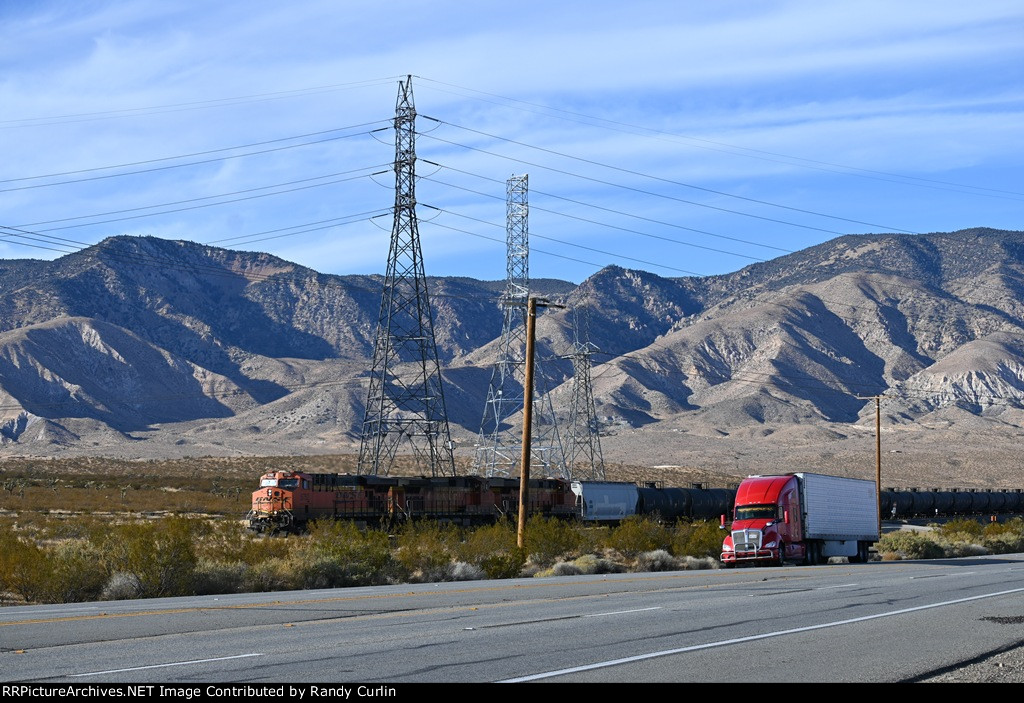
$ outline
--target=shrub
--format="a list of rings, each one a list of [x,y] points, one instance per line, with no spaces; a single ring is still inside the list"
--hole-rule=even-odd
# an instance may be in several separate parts
[[[421,582],[451,580],[451,566],[460,540],[458,530],[450,526],[442,526],[435,522],[421,522],[405,524],[398,538],[398,548],[394,556],[414,581]]]
[[[718,557],[704,557],[700,558],[691,556],[684,556],[681,561],[681,568],[685,570],[692,570],[715,569],[720,568],[720,563]]]
[[[91,601],[99,598],[108,578],[99,563],[99,556],[92,545],[79,540],[62,542],[46,550],[46,557],[48,561],[48,578],[39,599],[46,602],[59,603]]]
[[[674,557],[665,550],[660,549],[642,553],[637,558],[633,570],[638,572],[657,571],[670,571],[678,569],[678,563]]]
[[[505,520],[493,525],[484,526],[472,531],[458,547],[458,558],[482,569],[489,579],[510,578],[518,576],[526,560],[525,554],[518,548],[516,529],[509,521]]]
[[[584,574],[595,574],[620,573],[625,570],[623,566],[609,559],[600,557],[594,554],[586,554],[570,562]]]
[[[902,559],[921,559],[940,558],[946,555],[940,545],[931,538],[919,532],[906,530],[901,530],[884,534],[878,542],[878,552],[897,556]]]
[[[532,517],[527,521],[525,533],[525,542],[530,559],[536,564],[542,566],[554,563],[559,557],[577,550],[583,542],[583,538],[576,526],[565,521],[537,515]]]
[[[196,546],[202,559],[213,562],[243,563],[251,565],[276,557],[285,557],[294,550],[293,542],[288,538],[271,538],[252,534],[239,523],[235,521],[220,521],[209,526]]]
[[[551,567],[550,571],[552,576],[564,576],[581,575],[583,572],[579,566],[571,562],[558,562]]]
[[[506,552],[495,552],[483,558],[479,565],[489,579],[499,579],[514,578],[520,575],[526,560],[525,554],[519,548],[515,548]]]
[[[267,592],[300,588],[293,560],[279,557],[275,557],[251,566],[243,573],[242,592]]]
[[[120,572],[113,573],[104,586],[101,592],[101,598],[104,600],[121,600],[134,599],[142,596],[143,590],[142,584],[138,576],[134,573]]]
[[[249,566],[241,562],[223,562],[201,559],[197,565],[194,575],[194,587],[196,595],[207,595],[237,593],[243,592],[243,586]]]
[[[51,568],[43,550],[33,543],[22,540],[10,533],[0,535],[0,591],[12,592],[27,602],[37,602],[45,592],[51,573]]]
[[[196,533],[200,531],[200,521],[179,517],[171,517],[155,522],[111,526],[100,546],[101,559],[108,574],[124,573],[134,575],[140,586],[139,597],[153,597],[187,595],[194,593],[193,577],[197,562],[195,550]]]
[[[941,536],[954,535],[969,535],[975,537],[980,537],[983,531],[983,527],[978,521],[967,518],[958,518],[947,522],[938,527],[938,531]]]
[[[717,559],[721,553],[723,538],[723,532],[717,522],[702,521],[695,523],[680,523],[675,528],[676,537],[673,542],[670,552],[676,556],[711,557]]]
[[[982,538],[982,544],[993,553],[998,554],[1004,554],[1024,552],[1024,531],[1018,532],[1005,531],[992,534],[985,534]]]
[[[1024,536],[1024,520],[1018,516],[1004,522],[991,522],[986,524],[982,532],[985,537],[1006,534],[1014,534]]]
[[[465,581],[485,579],[486,573],[478,566],[461,561],[456,561],[451,564],[450,576],[452,581]]]
[[[321,521],[311,525],[309,535],[295,551],[296,577],[301,587],[314,588],[365,585],[379,585],[394,582],[400,578],[402,566],[393,558],[387,533],[379,530],[361,530],[352,523],[341,521]]]
[[[608,546],[631,558],[643,552],[669,548],[673,541],[671,530],[652,520],[638,516],[631,516],[614,528],[608,538]]]
[[[982,556],[990,553],[989,549],[982,545],[971,541],[966,541],[958,540],[958,541],[947,543],[942,545],[943,551],[943,556],[950,557]]]

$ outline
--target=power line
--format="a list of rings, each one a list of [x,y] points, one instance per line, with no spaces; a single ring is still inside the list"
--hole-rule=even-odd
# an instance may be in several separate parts
[[[531,113],[625,133],[678,143],[678,140],[684,140],[694,147],[722,153],[803,168],[917,187],[922,187],[990,197],[1020,196],[1024,193],[1012,191],[919,177],[846,165],[735,145],[632,124],[499,95],[422,77],[428,82],[452,87],[522,105],[540,108],[546,111],[524,110]],[[488,103],[509,107],[509,105],[488,100],[481,100]],[[450,93],[466,97],[472,97],[456,93]]]
[[[734,256],[760,262],[766,261],[765,259],[735,252],[715,248],[683,241],[619,226],[607,223],[536,206],[532,206],[531,209],[556,215],[581,222],[641,236],[718,253]],[[423,179],[442,185],[491,198],[489,194],[484,193],[429,177]]]
[[[445,139],[433,135],[423,134],[430,138],[443,143],[492,156],[533,168],[549,171],[591,182],[641,194],[712,210],[793,227],[835,235],[844,235],[844,232],[806,225],[711,205],[648,190],[616,183],[513,157]],[[907,231],[908,235],[914,233]]]
[[[378,175],[387,171],[364,173],[352,178],[342,178],[321,183],[309,184],[311,182],[384,167],[386,163],[367,167],[275,184],[251,188],[237,191],[157,204],[38,222],[19,225],[19,227],[37,227],[41,225],[52,224],[132,212],[170,206],[187,204],[245,194],[269,189],[302,184],[306,185],[254,196],[229,200],[192,207],[174,209],[137,216],[85,223],[74,227],[89,226],[179,212],[294,192],[311,188],[340,183]],[[57,227],[40,231],[52,231],[73,228],[71,227]]]
[[[773,250],[783,253],[793,253],[793,250],[753,241],[710,232],[673,223],[658,220],[640,215],[619,210],[558,195],[548,192],[535,190],[534,192],[543,196],[617,215],[633,218],[661,226],[669,227],[722,239]],[[439,168],[496,183],[501,182],[497,179],[432,161],[420,159]],[[491,198],[498,198],[494,195],[473,190],[452,184],[445,184]],[[435,179],[424,176],[422,180],[431,180],[441,183]]]
[[[551,149],[532,145],[434,118],[426,117],[440,123],[497,140],[592,165],[598,166],[623,173],[720,196],[732,198],[751,203],[773,207],[799,213],[908,234],[917,234],[912,231],[814,211],[729,193],[645,173],[622,167],[615,166],[578,156],[571,155]],[[735,214],[748,215],[737,211],[729,211]],[[467,148],[473,148],[466,145],[458,145]]]
[[[152,213],[96,221],[74,225],[67,225],[39,230],[44,232],[65,230],[118,222],[195,210],[247,201],[301,191],[370,177],[375,174],[364,174],[357,176],[338,179],[280,190],[274,192],[230,199],[217,202],[170,209]],[[204,197],[183,202],[189,202],[208,199]],[[151,207],[162,207],[158,205],[135,209],[147,209]],[[261,190],[265,187],[252,190]],[[208,196],[212,197],[224,197],[222,196]],[[81,219],[76,217],[71,219]]]
[[[568,242],[556,238],[535,233],[531,233],[532,237],[546,240],[588,251],[602,254],[616,258],[655,267],[682,273],[700,276],[698,273],[656,262],[618,254],[576,243]],[[435,210],[492,226],[500,226],[481,219],[428,205],[423,203],[424,206]]]
[[[384,119],[371,122],[269,140],[178,155],[112,165],[95,167],[55,173],[6,179],[0,179],[0,183],[8,183],[59,177],[99,171],[117,169],[194,157],[261,146],[353,129],[386,122]],[[295,148],[324,142],[317,141],[283,147],[283,149]],[[351,135],[340,135],[335,139],[342,139],[363,134],[371,134],[378,129]],[[254,154],[271,153],[266,151],[260,151],[249,154],[233,155],[225,158],[237,158]],[[132,172],[118,175],[132,175],[141,172]],[[191,165],[195,164],[182,164],[174,167]],[[208,163],[205,161],[196,163]]]
[[[395,78],[389,77],[354,82],[266,93],[155,106],[41,117],[0,120],[0,128],[6,129],[11,128],[39,126],[49,126],[69,123],[123,118],[221,107],[293,98],[316,94],[390,83]]]

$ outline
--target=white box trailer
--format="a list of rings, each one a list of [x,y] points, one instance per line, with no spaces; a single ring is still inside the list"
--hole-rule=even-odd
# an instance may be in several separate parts
[[[804,537],[808,539],[870,541],[879,540],[877,496],[876,487],[873,481],[840,477],[811,473],[796,473],[800,483],[801,500],[803,511]]]

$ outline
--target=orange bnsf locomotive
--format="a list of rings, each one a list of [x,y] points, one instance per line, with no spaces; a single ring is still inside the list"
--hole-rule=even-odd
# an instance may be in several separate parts
[[[247,517],[249,528],[258,532],[294,532],[302,530],[308,522],[320,519],[336,519],[351,520],[367,526],[390,526],[407,520],[432,519],[465,526],[492,523],[504,516],[514,517],[518,512],[519,480],[470,476],[433,478],[391,477],[344,474],[320,474],[290,471],[274,471],[261,476],[259,489],[252,494],[252,507]],[[529,513],[557,517],[571,517],[575,514],[575,497],[564,480],[544,478],[529,480]]]

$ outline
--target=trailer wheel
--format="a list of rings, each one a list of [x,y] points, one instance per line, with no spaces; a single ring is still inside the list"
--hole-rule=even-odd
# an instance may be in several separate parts
[[[868,542],[860,541],[862,542],[858,542],[857,557],[857,563],[868,563],[870,556],[869,550],[870,548]]]

